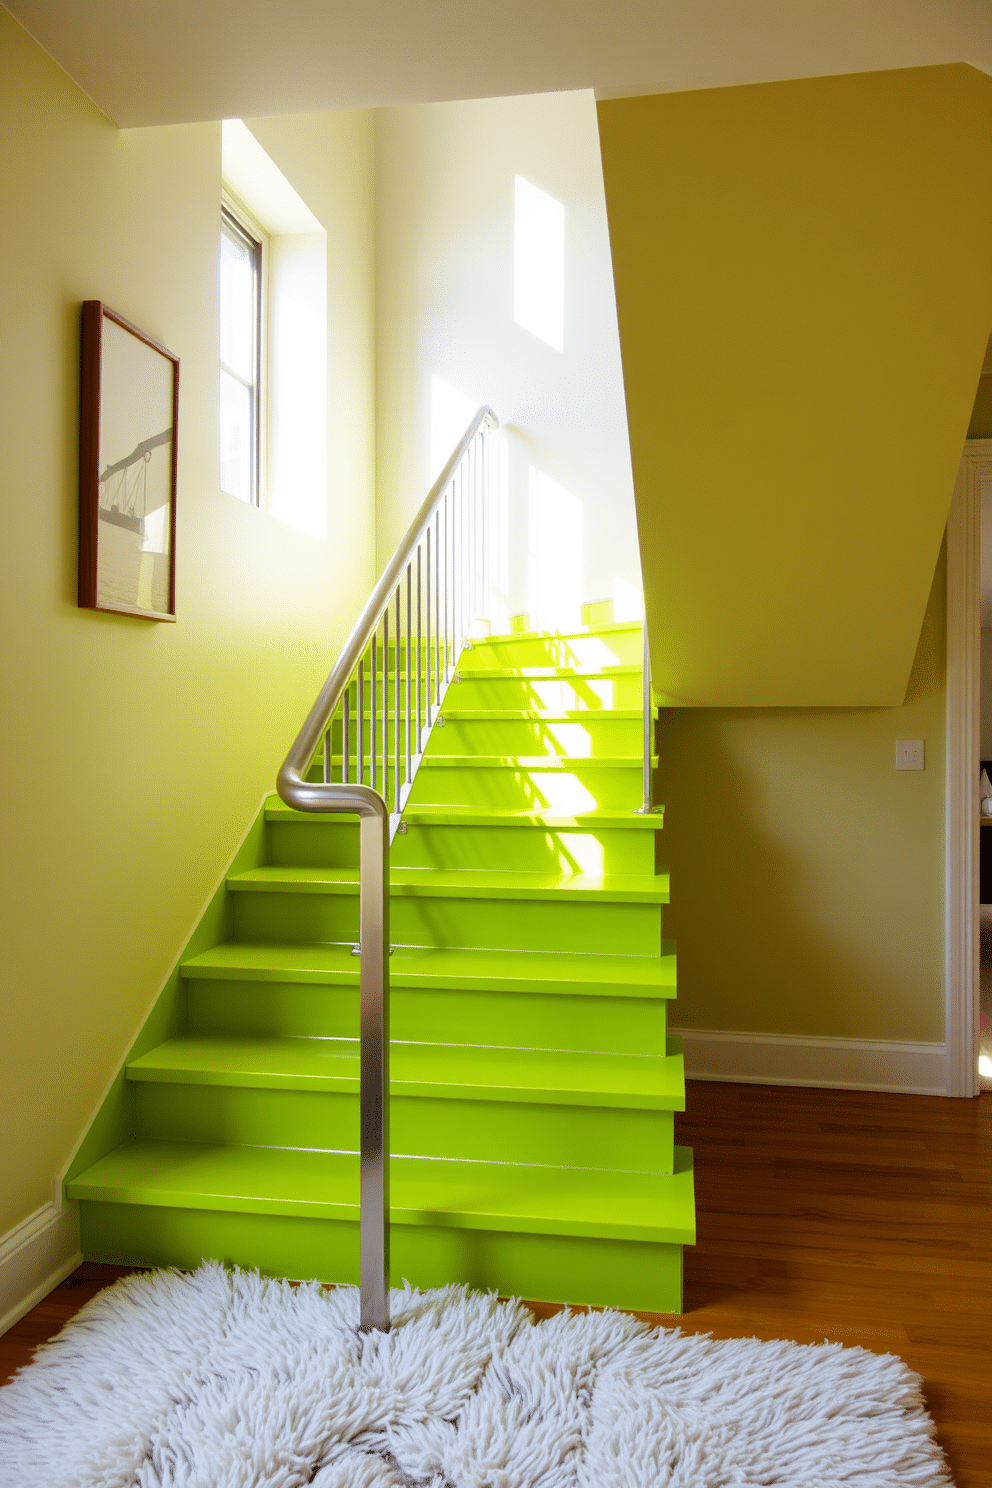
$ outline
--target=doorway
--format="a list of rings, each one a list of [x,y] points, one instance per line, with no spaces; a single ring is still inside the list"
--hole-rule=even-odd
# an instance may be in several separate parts
[[[948,1060],[948,1094],[967,1097],[992,1086],[992,895],[983,915],[980,888],[981,839],[986,841],[985,858],[992,862],[992,823],[982,828],[979,787],[982,758],[992,762],[992,440],[968,439],[959,472],[947,528],[948,597],[947,606],[947,697],[945,1029]],[[984,700],[989,726],[983,732],[982,641],[988,650],[988,680]],[[987,882],[992,890],[992,872],[987,868]],[[983,524],[983,505],[988,513]]]

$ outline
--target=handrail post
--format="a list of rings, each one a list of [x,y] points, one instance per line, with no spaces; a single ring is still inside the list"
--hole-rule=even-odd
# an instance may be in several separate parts
[[[389,933],[388,856],[388,809],[360,817],[360,1331],[389,1331],[389,1033],[388,941]]]
[[[359,904],[360,908],[360,1330],[389,1329],[389,844],[392,829],[401,830],[400,739],[402,608],[400,586],[406,572],[406,770],[404,790],[411,784],[411,558],[417,556],[417,755],[423,753],[422,727],[441,721],[439,710],[456,660],[461,618],[461,640],[465,635],[465,605],[471,608],[478,555],[470,551],[468,571],[458,565],[457,539],[470,546],[480,535],[466,495],[465,455],[473,473],[483,457],[483,543],[488,529],[485,518],[488,477],[487,429],[499,427],[491,408],[481,407],[441,472],[407,534],[384,571],[286,757],[277,779],[278,794],[294,811],[357,814],[360,822]],[[394,814],[389,812],[389,607],[395,601],[394,726]],[[334,716],[341,703],[341,781],[332,781]],[[356,683],[355,782],[350,782],[350,687]],[[426,643],[422,660],[420,544],[425,555]],[[324,743],[324,781],[306,779],[322,739]],[[365,782],[365,667],[368,671],[368,786]],[[377,788],[377,730],[381,728],[381,793]],[[463,509],[459,520],[455,490],[456,475]],[[485,552],[480,562],[483,581],[487,570]],[[381,659],[377,631],[382,624]],[[470,450],[477,437],[481,448]]]

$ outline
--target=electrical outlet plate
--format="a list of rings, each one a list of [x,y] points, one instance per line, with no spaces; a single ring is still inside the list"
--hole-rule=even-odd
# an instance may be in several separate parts
[[[925,766],[924,740],[920,739],[896,739],[896,770],[923,770]]]

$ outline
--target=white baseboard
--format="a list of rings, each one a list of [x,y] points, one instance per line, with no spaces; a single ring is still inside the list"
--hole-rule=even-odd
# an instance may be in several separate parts
[[[854,1040],[823,1037],[800,1037],[674,1028],[670,1032],[683,1040],[686,1078],[746,1083],[805,1086],[936,1095],[947,1094],[948,1066],[945,1044]]]
[[[67,1200],[60,1208],[53,1202],[44,1205],[0,1239],[0,1336],[7,1331],[81,1263],[78,1204]]]

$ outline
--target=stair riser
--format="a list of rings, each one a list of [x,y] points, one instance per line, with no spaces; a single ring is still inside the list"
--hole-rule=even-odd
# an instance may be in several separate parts
[[[642,768],[639,761],[613,766],[579,765],[568,770],[533,767],[507,768],[466,764],[436,765],[428,758],[413,779],[413,791],[404,805],[466,805],[486,809],[508,809],[516,811],[548,811],[564,817],[599,808],[632,813],[642,802]],[[389,768],[383,776],[380,759],[376,761],[375,788],[384,794],[391,810],[396,808],[396,777],[391,747]],[[303,776],[310,781],[324,780],[323,759],[315,759]],[[337,782],[344,780],[339,758],[332,761],[331,780]],[[360,783],[372,784],[372,775],[367,756]],[[353,782],[358,781],[358,770],[353,756],[348,777]],[[409,778],[402,760],[398,779],[404,788]]]
[[[487,755],[511,756],[568,755],[579,757],[641,757],[643,749],[643,728],[636,719],[598,718],[591,714],[588,721],[565,721],[547,722],[509,719],[451,720],[432,737],[432,754]]]
[[[603,828],[596,831],[546,830],[540,827],[440,825],[413,823],[394,839],[389,856],[393,866],[456,871],[478,869],[552,873],[564,872],[650,874],[655,871],[655,832],[620,828]],[[358,863],[358,823],[315,817],[311,820],[268,823],[269,860],[275,865],[310,867],[355,867]]]
[[[665,1054],[667,1004],[662,998],[605,997],[562,994],[552,995],[437,989],[406,989],[393,986],[390,992],[390,1032],[394,1040],[576,1050],[624,1054]],[[231,1034],[252,1037],[304,1036],[356,1038],[358,1034],[358,988],[306,984],[198,979],[186,979],[191,1034]]]
[[[682,1311],[682,1246],[674,1244],[393,1224],[391,1228],[391,1282],[398,1287],[404,1278],[419,1287],[438,1287],[456,1280],[477,1289],[534,1300],[583,1304],[665,1313]],[[85,1201],[81,1203],[81,1249],[88,1259],[115,1264],[196,1268],[205,1256],[269,1275],[347,1284],[358,1283],[359,1251],[358,1224],[251,1213],[222,1212]]]
[[[462,652],[459,662],[461,671],[471,668],[569,666],[583,668],[597,666],[640,665],[643,657],[643,643],[640,625],[635,629],[598,635],[568,637],[540,636],[517,639],[511,637],[473,643],[472,650]]]
[[[642,772],[639,764],[612,767],[592,766],[550,770],[535,768],[482,768],[470,766],[424,766],[416,776],[409,802],[410,807],[428,804],[452,804],[523,811],[548,811],[563,816],[599,809],[634,811],[642,802]]]
[[[672,1112],[604,1107],[408,1096],[394,1093],[390,1100],[390,1150],[393,1155],[544,1164],[549,1166],[616,1169],[620,1161],[625,1170],[670,1174],[673,1170],[674,1142]],[[353,1093],[130,1081],[138,1138],[357,1152],[360,1134],[359,1096]]]
[[[461,681],[454,679],[445,698],[445,706],[453,709],[542,710],[554,712],[588,709],[627,709],[641,707],[643,700],[643,687],[639,676],[630,674],[619,677],[592,677],[587,679],[517,678],[509,674],[500,678],[473,678],[470,671],[460,668]]]
[[[393,897],[390,904],[390,942],[395,945],[610,953],[621,947],[629,955],[658,956],[661,948],[661,917],[658,905],[587,902],[564,903],[557,901],[417,898]],[[359,934],[359,896],[240,891],[231,894],[233,938],[247,943],[310,944],[321,942],[357,942]]]

